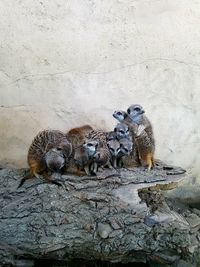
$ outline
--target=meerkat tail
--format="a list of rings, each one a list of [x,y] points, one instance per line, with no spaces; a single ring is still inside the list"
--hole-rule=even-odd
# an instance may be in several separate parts
[[[35,176],[34,175],[33,172],[31,172],[23,178],[21,180],[17,188],[19,188],[23,185],[26,180],[31,179]]]

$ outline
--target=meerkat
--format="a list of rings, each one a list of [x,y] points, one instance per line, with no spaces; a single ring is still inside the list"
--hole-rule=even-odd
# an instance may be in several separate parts
[[[139,165],[138,157],[137,152],[137,151],[134,144],[131,139],[125,138],[123,138],[119,140],[120,144],[120,150],[119,157],[120,155],[119,166],[122,167],[127,168],[138,167]]]
[[[87,137],[91,142],[91,140],[99,142],[98,143],[98,145],[97,150],[93,157],[93,161],[91,167],[91,172],[95,174],[97,173],[99,167],[104,167],[106,166],[111,167],[110,161],[110,157],[111,157],[109,149],[107,145],[107,134],[105,131],[101,130],[92,130],[87,136]]]
[[[66,136],[68,140],[72,143],[73,149],[73,156],[69,162],[69,163],[66,169],[66,172],[80,176],[82,175],[89,174],[88,170],[88,166],[90,161],[91,160],[85,145],[84,146],[85,139],[86,141],[86,136],[89,132],[93,130],[93,128],[89,125],[83,125],[83,126],[70,129],[67,133]],[[96,143],[94,144],[90,143],[92,149],[93,146],[95,149]]]
[[[134,126],[135,136],[135,140],[139,155],[139,157],[141,164],[145,166],[147,165],[149,171],[154,165],[155,140],[154,138],[153,129],[151,124],[149,120],[144,114],[145,112],[141,105],[135,104],[130,106],[127,110],[128,115],[130,119],[131,119],[133,124],[138,126],[137,130],[135,130],[135,126]]]
[[[118,123],[118,133],[121,129],[120,130],[120,125],[126,124],[129,130],[129,141],[131,141],[133,145],[132,147],[133,147],[131,152],[130,155],[123,157],[124,167],[129,168],[134,167],[138,167],[140,164],[139,156],[137,146],[136,147],[135,133],[137,130],[138,126],[132,122],[131,118],[128,115],[125,111],[120,110],[113,112],[113,117],[119,121],[121,123]]]
[[[121,123],[125,123],[129,124],[127,123],[132,123],[132,120],[131,119],[126,112],[121,110],[117,110],[116,112],[115,110],[113,114],[112,114],[115,119],[116,119]]]
[[[117,139],[113,139],[108,141],[107,140],[107,145],[109,149],[111,156],[111,160],[110,158],[111,165],[115,168],[119,167],[118,166],[118,160],[120,156],[119,155],[121,151],[120,150],[121,148],[120,143]]]
[[[117,138],[116,133],[115,131],[109,131],[111,132],[107,132],[106,135],[106,139],[107,141],[114,140]]]
[[[124,123],[118,123],[114,129],[114,131],[116,135],[116,139],[119,140],[122,138],[131,138],[130,136],[129,127]]]
[[[98,141],[94,140],[86,140],[84,144],[83,143],[84,153],[85,157],[80,159],[80,157],[75,160],[77,160],[82,161],[82,165],[87,175],[90,175],[91,173],[93,162],[93,158],[97,151],[99,145]],[[84,158],[84,162],[83,160]]]
[[[63,133],[57,130],[43,130],[37,134],[28,150],[28,154],[27,158],[29,167],[29,173],[26,177],[22,178],[22,179],[18,187],[21,187],[26,180],[34,177],[39,177],[39,174],[42,174],[47,181],[59,185],[61,185],[57,182],[52,180],[49,174],[49,170],[51,172],[57,172],[63,169],[66,163],[70,160],[72,152],[72,146]]]

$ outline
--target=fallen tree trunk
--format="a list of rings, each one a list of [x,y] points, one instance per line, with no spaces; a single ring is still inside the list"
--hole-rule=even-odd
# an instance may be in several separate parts
[[[105,170],[94,177],[78,177],[67,175],[63,176],[65,188],[51,184],[43,183],[37,179],[27,181],[22,188],[17,189],[20,180],[25,174],[26,170],[15,170],[1,169],[0,174],[1,185],[0,194],[0,261],[3,266],[7,264],[15,266],[20,259],[53,259],[68,260],[72,258],[93,259],[112,262],[146,262],[151,260],[168,264],[172,264],[183,256],[192,245],[191,238],[191,225],[179,214],[169,209],[165,202],[160,191],[175,188],[179,182],[187,177],[182,169],[168,166],[160,163],[155,169],[149,172],[140,167],[130,170]]]

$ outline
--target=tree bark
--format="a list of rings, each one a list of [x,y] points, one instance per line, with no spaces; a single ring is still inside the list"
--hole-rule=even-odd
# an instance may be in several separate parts
[[[0,192],[0,261],[2,266],[7,265],[15,266],[18,259],[40,259],[44,258],[66,260],[73,258],[93,259],[114,262],[131,262],[135,261],[142,262],[153,260],[171,264],[186,253],[191,244],[190,224],[179,214],[169,209],[165,202],[159,190],[168,190],[177,186],[179,182],[187,177],[183,170],[160,163],[153,170],[148,172],[141,167],[130,170],[105,170],[92,177],[85,176],[81,177],[66,175],[62,176],[64,187],[60,187],[43,182],[36,178],[25,182],[22,188],[17,189],[20,180],[25,174],[27,170],[18,170],[4,169],[0,170],[1,187]]]

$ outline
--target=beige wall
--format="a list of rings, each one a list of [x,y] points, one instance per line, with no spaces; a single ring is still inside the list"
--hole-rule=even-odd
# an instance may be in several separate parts
[[[71,0],[40,1],[28,0],[5,1],[0,0],[0,18],[1,22],[0,33],[1,38],[0,53],[0,162],[1,166],[11,166],[22,167],[26,166],[26,155],[28,147],[34,136],[40,130],[46,128],[54,128],[64,130],[85,123],[89,123],[97,127],[112,129],[116,122],[112,117],[112,112],[116,109],[126,109],[131,103],[139,103],[143,105],[154,126],[157,146],[156,153],[158,157],[168,162],[188,168],[193,168],[193,174],[200,176],[200,114],[199,110],[200,104],[200,2],[196,0]]]

